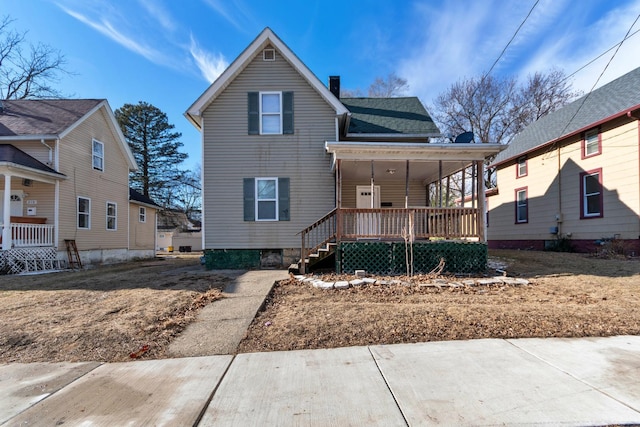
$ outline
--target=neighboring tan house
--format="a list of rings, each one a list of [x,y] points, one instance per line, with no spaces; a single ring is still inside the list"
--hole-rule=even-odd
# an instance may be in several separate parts
[[[304,259],[297,267],[303,271],[324,254],[334,254],[336,270],[346,272],[362,268],[368,271],[395,272],[405,269],[403,236],[418,241],[414,263],[416,272],[440,261],[439,251],[452,245],[424,246],[434,239],[462,242],[475,241],[487,259],[482,210],[485,197],[477,197],[474,208],[449,208],[428,205],[428,190],[445,177],[469,166],[482,167],[484,159],[499,152],[503,147],[497,144],[453,143],[433,143],[441,133],[416,97],[379,99],[369,98],[339,99],[339,77],[331,77],[328,89],[270,29],[266,28],[189,108],[184,115],[202,132],[203,210],[203,239],[207,266],[211,268],[247,267],[251,268],[287,266]],[[459,245],[461,251],[473,245]]]
[[[157,232],[157,250],[165,252],[197,252],[202,251],[202,236],[200,223],[195,224],[187,218],[187,215],[183,212],[166,209],[159,213]]]
[[[138,250],[130,251],[130,213],[129,172],[137,169],[134,158],[123,136],[107,101],[99,99],[5,100],[0,103],[0,221],[2,228],[2,250],[0,254],[0,269],[13,273],[44,269],[62,265],[57,260],[67,260],[67,241],[74,241],[83,264],[122,261],[141,254]],[[155,234],[154,229],[150,231],[151,240]]]
[[[533,123],[516,136],[508,148],[497,156],[493,164],[497,169],[498,193],[489,198],[489,219],[488,238],[490,248],[551,249],[560,242],[571,245],[574,250],[582,252],[596,252],[602,244],[615,239],[630,254],[640,255],[640,67]]]
[[[156,233],[158,221],[158,213],[162,207],[154,202],[150,197],[144,195],[133,189],[129,189],[129,258],[151,258],[155,257],[157,244],[156,239]]]

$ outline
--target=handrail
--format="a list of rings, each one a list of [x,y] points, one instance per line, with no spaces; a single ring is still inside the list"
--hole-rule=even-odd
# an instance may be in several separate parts
[[[314,252],[324,245],[336,239],[337,225],[336,216],[339,209],[335,208],[309,226],[297,234],[301,234],[301,262],[300,260],[302,274],[305,272],[305,261],[309,253]]]

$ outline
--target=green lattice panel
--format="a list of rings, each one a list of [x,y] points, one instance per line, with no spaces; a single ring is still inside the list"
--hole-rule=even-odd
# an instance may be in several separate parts
[[[413,274],[429,273],[439,265],[441,258],[445,261],[444,272],[453,273],[477,273],[485,270],[487,263],[487,247],[485,243],[469,242],[418,242],[413,245]],[[340,248],[338,270],[351,275],[356,269],[362,269],[373,274],[407,274],[406,255],[406,246],[404,242],[342,242]]]

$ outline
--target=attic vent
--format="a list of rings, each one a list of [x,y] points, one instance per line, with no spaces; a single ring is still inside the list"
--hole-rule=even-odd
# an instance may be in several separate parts
[[[264,49],[263,52],[263,60],[266,61],[275,61],[275,50],[273,49]]]

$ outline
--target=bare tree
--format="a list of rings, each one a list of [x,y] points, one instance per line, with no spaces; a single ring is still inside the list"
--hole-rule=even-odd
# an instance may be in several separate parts
[[[376,77],[374,81],[368,88],[368,97],[375,98],[386,98],[403,96],[409,88],[409,86],[406,79],[399,77],[393,72],[391,72],[385,78],[381,77]],[[356,89],[341,89],[340,94],[341,98],[363,97],[365,96],[362,90],[360,88]]]
[[[61,93],[50,84],[58,82],[60,73],[68,73],[64,68],[66,61],[63,55],[57,50],[45,44],[39,43],[35,45],[29,45],[27,50],[23,48],[26,43],[26,32],[21,33],[9,28],[13,21],[6,15],[0,22],[0,98],[9,99],[42,98],[61,97]]]
[[[454,135],[468,131],[474,132],[476,142],[490,142],[508,144],[516,134],[529,124],[543,116],[561,107],[581,93],[572,89],[563,72],[559,70],[553,70],[547,74],[536,73],[528,78],[524,84],[519,85],[517,79],[513,77],[500,78],[489,75],[478,78],[471,78],[457,82],[434,100],[434,116],[444,134]],[[487,171],[486,183],[488,187],[496,186],[492,171]],[[489,163],[494,159],[488,159]]]
[[[403,96],[409,87],[406,79],[399,77],[393,72],[388,74],[386,78],[377,77],[369,87],[368,92],[368,97],[381,98],[385,98]]]

